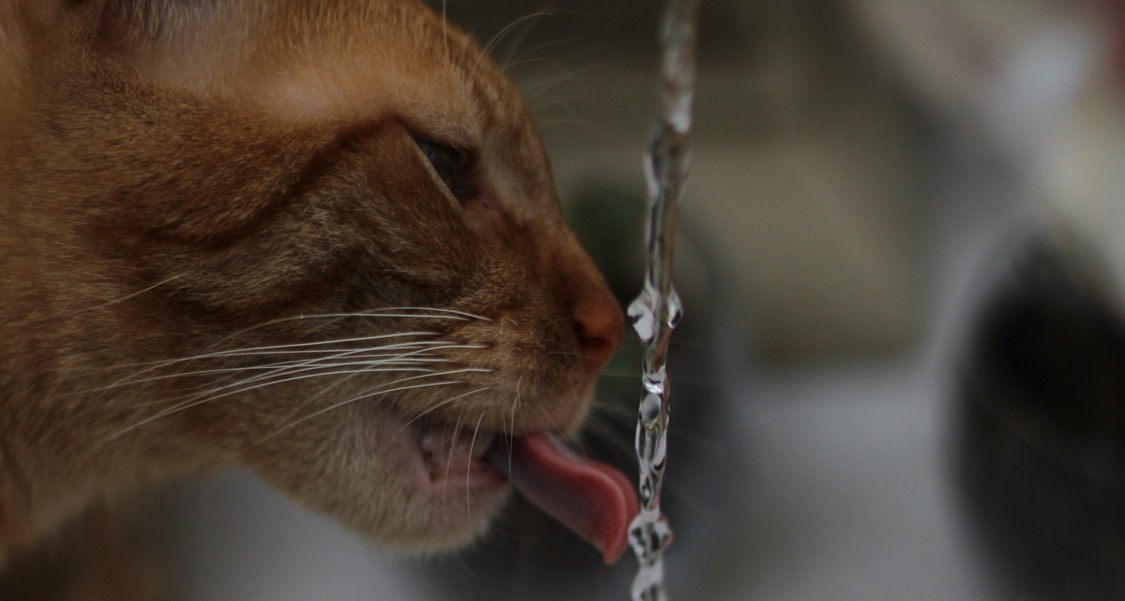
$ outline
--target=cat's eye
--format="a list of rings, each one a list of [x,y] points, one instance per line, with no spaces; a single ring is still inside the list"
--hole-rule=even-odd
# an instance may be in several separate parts
[[[464,196],[467,192],[466,181],[468,163],[466,154],[460,150],[447,145],[422,139],[416,140],[420,149],[443,182],[453,195],[460,200],[465,200]]]

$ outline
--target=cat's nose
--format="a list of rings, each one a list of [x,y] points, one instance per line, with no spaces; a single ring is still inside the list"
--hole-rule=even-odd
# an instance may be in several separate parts
[[[624,334],[624,316],[620,305],[604,285],[600,284],[579,294],[572,310],[573,324],[580,344],[584,362],[583,366],[587,375],[592,377],[602,370],[613,356],[622,341]]]

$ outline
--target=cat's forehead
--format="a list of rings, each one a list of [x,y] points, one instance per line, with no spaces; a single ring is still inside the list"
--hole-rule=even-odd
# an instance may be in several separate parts
[[[246,87],[242,92],[276,117],[301,122],[312,120],[369,120],[391,115],[418,124],[425,124],[431,135],[454,141],[466,137],[473,137],[505,120],[505,116],[519,112],[496,110],[507,105],[511,93],[501,82],[488,79],[488,67],[475,73],[467,73],[457,65],[400,49],[389,51],[346,53],[329,52],[301,58],[277,70],[260,69],[245,79]]]
[[[177,27],[150,28],[136,23],[128,26],[142,37],[142,50],[124,57],[155,80],[211,95],[229,95],[258,105],[278,117],[295,121],[373,119],[392,114],[438,129],[430,134],[453,138],[492,129],[521,125],[524,109],[519,94],[472,38],[416,0],[275,0],[271,2],[204,3],[210,9],[161,23]]]
[[[254,49],[235,81],[245,82],[252,99],[283,118],[345,120],[378,118],[389,114],[417,124],[425,124],[426,134],[468,144],[487,130],[522,126],[524,106],[512,83],[497,69],[471,37],[429,11],[411,2],[344,3],[334,12],[326,10],[310,15],[279,14],[290,22],[272,26],[289,29],[284,48],[277,47],[275,38]]]

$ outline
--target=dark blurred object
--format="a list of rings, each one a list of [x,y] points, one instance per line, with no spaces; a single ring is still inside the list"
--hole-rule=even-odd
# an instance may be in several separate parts
[[[1108,305],[1093,262],[1077,259],[1078,253],[1059,250],[1040,240],[1031,246],[982,314],[966,368],[958,424],[956,473],[963,492],[970,522],[1007,598],[1026,600],[1108,601],[1125,599],[1125,327],[1120,314]]]
[[[662,505],[677,536],[668,554],[670,596],[691,599],[691,591],[732,535],[723,529],[730,511],[737,507],[740,483],[729,475],[737,472],[739,435],[732,426],[737,422],[723,412],[734,410],[719,383],[736,383],[733,373],[743,365],[735,328],[725,327],[715,317],[731,313],[718,307],[724,297],[714,265],[702,258],[708,256],[683,236],[677,243],[677,259],[697,259],[696,268],[706,271],[707,279],[678,278],[677,288],[685,302],[685,315],[673,338],[669,369],[673,392],[667,468]],[[637,564],[630,551],[615,567],[604,566],[597,550],[518,497],[485,541],[470,551],[433,561],[423,573],[427,581],[447,598],[497,601],[535,599],[539,601],[626,598]],[[613,186],[594,185],[567,205],[568,218],[624,307],[639,293],[642,268],[644,202],[639,192],[631,194]],[[625,343],[601,378],[591,424],[582,443],[583,454],[611,464],[632,477],[638,470],[633,445],[640,392],[640,345],[629,332]],[[682,285],[686,281],[707,282],[708,289]]]

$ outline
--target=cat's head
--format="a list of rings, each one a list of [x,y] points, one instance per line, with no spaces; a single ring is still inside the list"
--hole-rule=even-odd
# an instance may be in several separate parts
[[[0,95],[0,182],[9,189],[0,203],[11,221],[0,233],[8,267],[23,274],[0,300],[21,313],[4,318],[46,350],[38,361],[9,362],[33,373],[4,392],[21,403],[49,402],[43,410],[53,445],[44,456],[92,483],[159,477],[165,472],[227,464],[246,464],[291,496],[388,545],[428,551],[464,542],[485,529],[506,489],[503,478],[476,459],[496,434],[575,433],[589,409],[595,377],[622,339],[621,310],[561,217],[547,157],[518,91],[471,38],[414,0],[257,1],[96,0],[43,2],[0,0],[0,79],[11,84]]]

